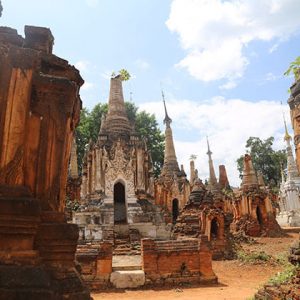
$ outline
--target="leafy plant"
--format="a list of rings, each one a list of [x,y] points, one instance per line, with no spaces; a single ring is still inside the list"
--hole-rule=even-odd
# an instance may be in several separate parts
[[[197,159],[197,155],[193,154],[191,154],[189,159],[192,160],[196,160]]]
[[[300,79],[300,56],[298,56],[294,61],[290,63],[289,67],[284,73],[284,75],[288,76],[292,74],[293,74],[296,81]]]
[[[268,284],[275,285],[283,284],[283,283],[287,282],[295,275],[298,267],[291,264],[287,264],[287,265],[283,271],[281,272],[279,272],[274,276],[269,279]]]
[[[241,250],[237,252],[237,256],[240,261],[247,263],[254,263],[265,262],[270,261],[272,257],[263,251],[258,252],[252,251],[254,252],[247,252],[243,250]]]

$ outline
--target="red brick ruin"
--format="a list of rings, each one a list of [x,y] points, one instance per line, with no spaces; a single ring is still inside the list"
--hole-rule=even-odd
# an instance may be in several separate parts
[[[79,120],[81,105],[79,89],[83,81],[77,69],[69,65],[67,61],[52,54],[52,50],[54,39],[49,29],[39,27],[25,26],[25,38],[19,35],[15,29],[0,27],[0,140],[0,299],[79,299],[86,300],[90,299],[89,293],[83,284],[75,269],[74,258],[78,236],[78,225],[66,223],[64,214],[67,174],[70,153],[74,130]]]
[[[54,38],[48,28],[25,26],[25,39],[16,30],[6,27],[0,27],[0,238],[0,299],[21,299],[70,300],[87,300],[91,297],[83,282],[92,290],[101,290],[114,287],[113,255],[141,255],[141,270],[143,282],[139,286],[146,286],[188,283],[217,283],[217,278],[212,269],[212,259],[231,259],[234,255],[233,237],[231,231],[243,231],[246,235],[256,236],[265,235],[272,236],[281,235],[281,230],[275,218],[270,193],[257,177],[249,155],[245,155],[242,187],[238,190],[231,190],[224,165],[219,167],[219,181],[216,177],[208,141],[209,179],[207,186],[202,183],[192,160],[190,183],[183,168],[178,165],[169,117],[165,106],[166,142],[164,165],[159,179],[154,180],[151,157],[144,141],[137,135],[126,114],[120,75],[111,78],[108,116],[103,117],[97,144],[90,143],[85,152],[82,179],[78,173],[76,146],[74,139],[74,131],[79,121],[81,105],[79,90],[84,81],[75,67],[69,65],[67,61],[52,54]],[[76,204],[79,209],[74,213],[71,206]],[[75,255],[78,263],[75,269]]]

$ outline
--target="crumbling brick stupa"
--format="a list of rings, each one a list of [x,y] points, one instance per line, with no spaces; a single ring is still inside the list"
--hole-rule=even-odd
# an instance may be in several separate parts
[[[189,197],[189,200],[180,213],[173,230],[173,234],[176,239],[191,237],[195,238],[201,235],[206,235],[211,245],[213,255],[213,259],[229,259],[234,257],[233,240],[230,231],[230,225],[232,221],[232,213],[226,213],[223,208],[223,201],[219,198],[215,198],[212,192],[209,191],[199,178],[196,178],[194,182],[192,191]]]
[[[228,198],[226,207],[233,212],[233,220],[232,229],[236,232],[242,232],[250,236],[280,236],[283,234],[281,229],[276,220],[276,211],[272,204],[271,194],[264,185],[263,181],[261,176],[257,176],[253,166],[251,156],[247,153],[244,157],[244,162],[243,177],[241,187],[237,192],[236,190],[234,197]]]
[[[134,232],[140,237],[149,237],[162,239],[170,237],[170,226],[166,226],[163,213],[154,203],[154,181],[151,157],[145,141],[137,134],[134,127],[129,121],[125,108],[121,75],[111,78],[107,115],[102,118],[97,142],[89,144],[86,150],[83,162],[81,193],[81,208],[73,215],[73,222],[80,226],[80,239],[81,243],[109,240],[113,243],[117,240],[124,240],[130,244]]]
[[[79,89],[83,82],[78,71],[65,60],[52,54],[53,39],[50,29],[25,25],[25,38],[19,35],[16,30],[0,26],[0,198],[0,299],[29,299],[58,300],[67,299],[86,300],[90,299],[89,293],[83,284],[75,269],[74,260],[79,230],[75,224],[67,224],[64,214],[67,173],[69,158],[74,130],[78,122],[81,105]]]

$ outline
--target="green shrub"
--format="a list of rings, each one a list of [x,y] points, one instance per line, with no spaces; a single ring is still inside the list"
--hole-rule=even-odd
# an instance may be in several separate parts
[[[240,251],[238,251],[237,255],[238,259],[244,262],[248,263],[252,263],[265,262],[270,261],[271,258],[272,257],[263,251],[258,252],[252,251],[254,252],[246,252],[242,250]]]
[[[291,264],[287,264],[287,265],[283,271],[278,273],[269,279],[268,284],[275,285],[277,285],[285,283],[289,281],[296,273],[297,267]]]

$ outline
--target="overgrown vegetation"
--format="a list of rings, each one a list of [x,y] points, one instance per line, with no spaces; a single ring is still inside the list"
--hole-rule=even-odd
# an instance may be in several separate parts
[[[274,276],[269,279],[268,284],[275,285],[277,285],[285,283],[291,280],[291,278],[295,275],[298,267],[291,264],[287,264],[282,272],[279,272]]]
[[[290,63],[289,68],[287,70],[284,74],[284,75],[288,76],[292,74],[293,74],[296,81],[300,79],[300,56],[298,56],[294,61]]]
[[[245,263],[256,264],[267,262],[271,260],[272,260],[272,256],[269,255],[263,251],[258,252],[254,251],[247,251],[241,250],[237,252],[237,258],[241,261]]]

